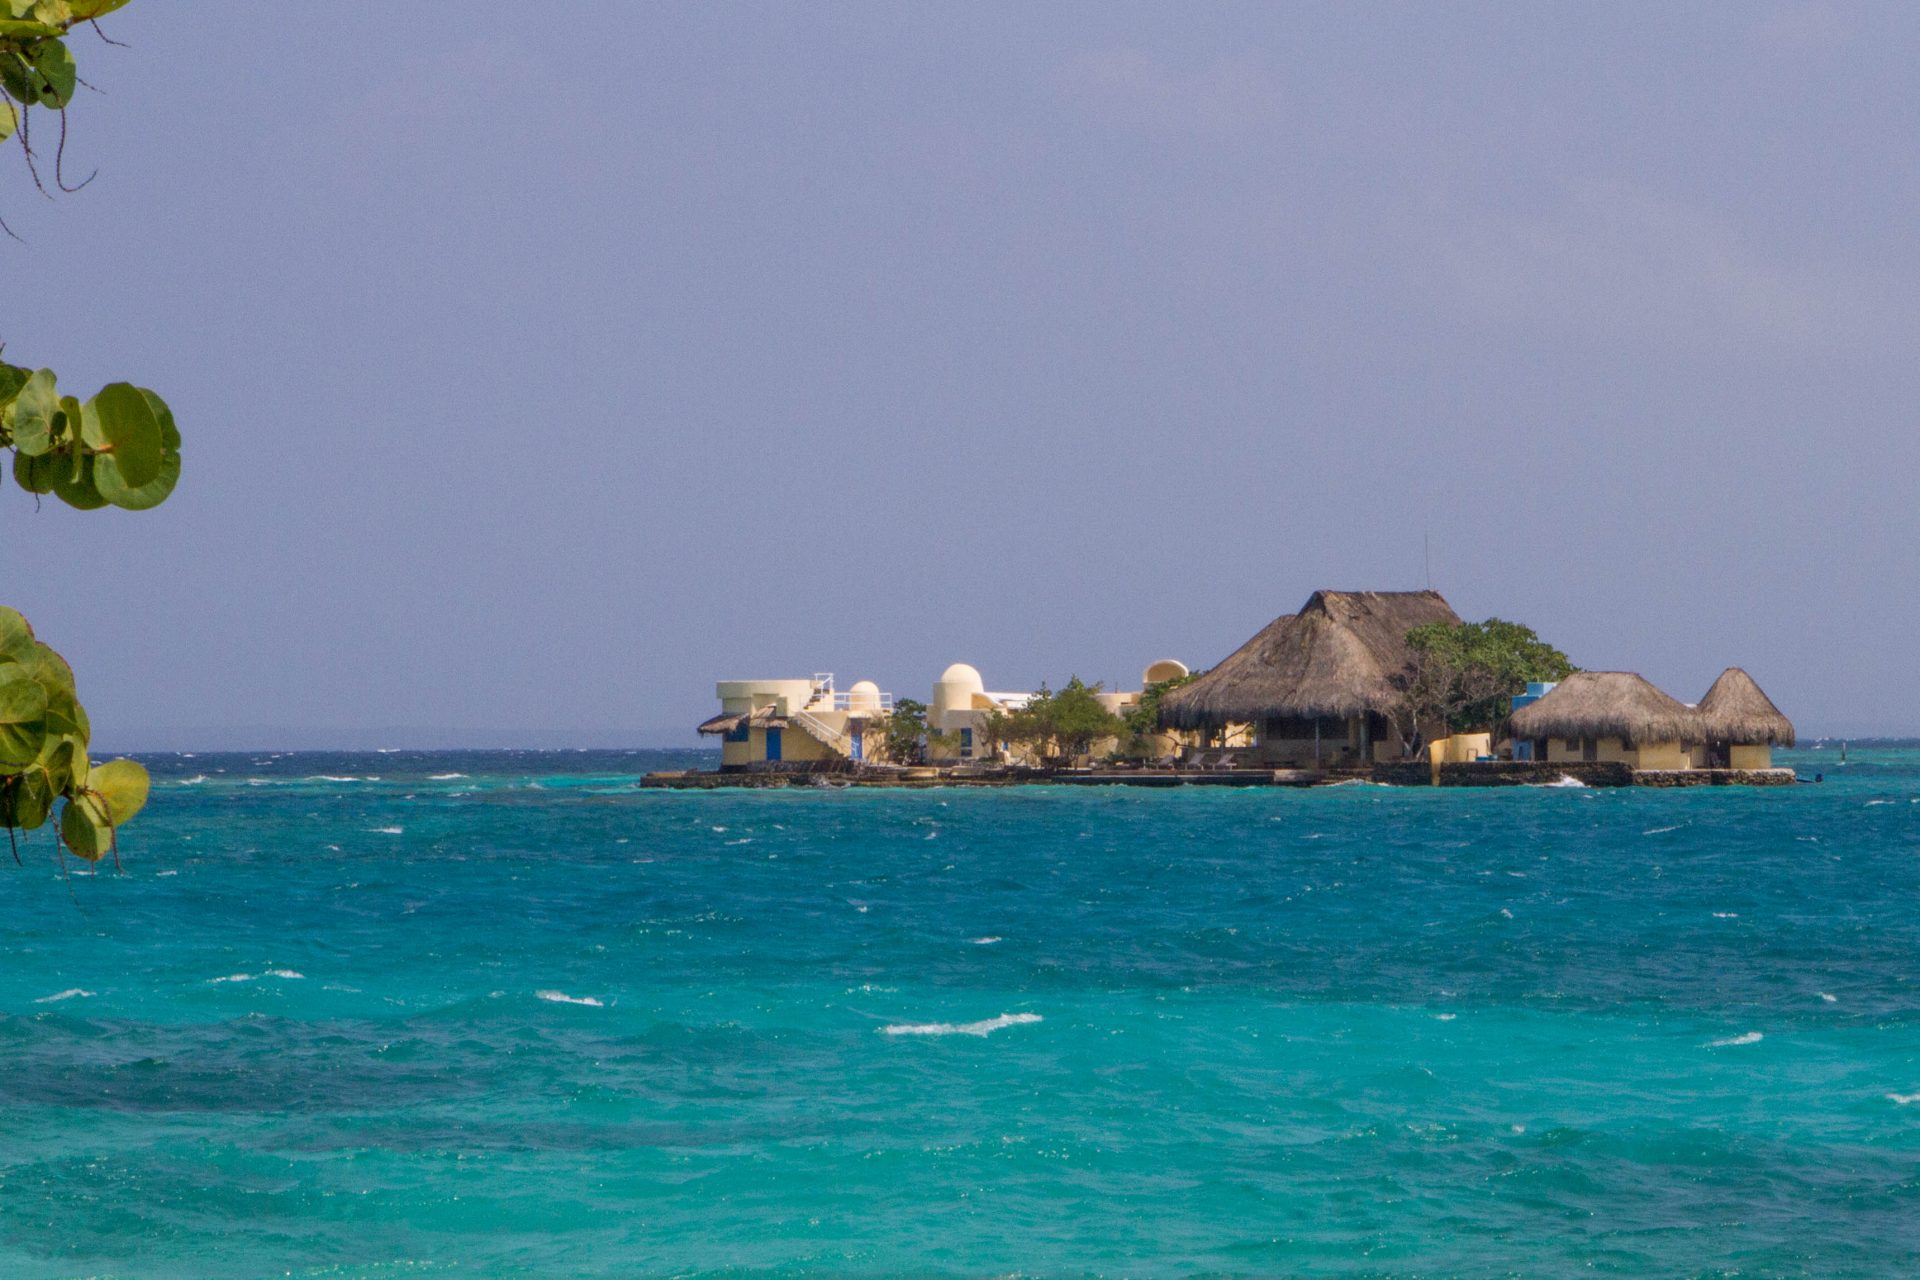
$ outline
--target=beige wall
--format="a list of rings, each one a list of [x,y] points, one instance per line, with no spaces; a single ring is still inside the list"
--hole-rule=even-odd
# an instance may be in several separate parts
[[[1664,770],[1680,770],[1692,767],[1692,754],[1689,748],[1678,742],[1643,744],[1638,750],[1635,766],[1641,769]]]
[[[1598,761],[1625,763],[1636,769],[1675,770],[1693,767],[1693,747],[1676,742],[1650,743],[1631,746],[1617,736],[1597,739],[1594,759]],[[1549,739],[1547,759],[1549,763],[1576,763],[1585,758],[1580,740]]]
[[[1458,734],[1436,740],[1429,744],[1430,758],[1445,763],[1473,762],[1481,755],[1491,754],[1492,744],[1490,732]],[[1383,758],[1387,760],[1397,759],[1399,754],[1398,743],[1391,747],[1392,754]],[[1376,747],[1376,758],[1380,758]]]
[[[1743,745],[1730,745],[1729,750],[1729,766],[1736,769],[1767,769],[1772,767],[1771,758],[1771,746],[1766,744],[1749,746]]]
[[[784,716],[804,707],[812,696],[812,684],[809,679],[792,680],[721,681],[716,683],[716,694],[727,714],[748,712],[771,705],[776,707],[778,714]]]

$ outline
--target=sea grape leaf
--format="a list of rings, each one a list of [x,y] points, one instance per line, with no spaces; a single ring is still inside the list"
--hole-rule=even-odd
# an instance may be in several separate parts
[[[18,663],[0,665],[0,767],[20,768],[32,763],[39,755],[44,742],[47,699],[46,691],[28,668]]]
[[[94,461],[97,486],[106,491],[105,477],[109,474],[125,489],[137,489],[157,478],[164,449],[161,429],[148,398],[130,383],[121,382],[108,384],[82,406],[80,420],[81,438],[98,453]]]
[[[60,410],[55,374],[50,369],[41,369],[31,374],[17,391],[4,411],[5,422],[17,451],[32,456],[44,455],[53,447],[55,419]]]
[[[97,491],[108,502],[125,510],[146,510],[158,505],[169,496],[177,484],[181,468],[180,453],[169,451],[163,455],[156,478],[139,488],[126,487],[117,470],[95,466],[94,479]]]
[[[112,826],[104,804],[96,797],[85,794],[68,799],[61,816],[60,833],[63,841],[71,852],[88,861],[96,861],[112,847],[113,839]]]
[[[36,494],[50,493],[54,486],[57,469],[66,468],[68,460],[64,455],[47,454],[36,457],[16,451],[12,465],[14,478],[21,488]]]
[[[63,475],[57,476],[54,487],[54,494],[67,504],[81,510],[94,510],[106,505],[106,499],[100,495],[94,481],[94,459],[92,455],[85,455],[77,458],[77,464]]]
[[[32,831],[44,824],[51,810],[56,793],[47,777],[38,770],[29,769],[20,774],[0,779],[0,826]]]
[[[150,778],[144,767],[135,761],[123,758],[113,760],[92,768],[86,783],[87,787],[106,801],[108,815],[116,826],[123,824],[135,816],[146,804],[150,788]]]
[[[28,379],[31,371],[0,362],[0,410],[4,410]],[[0,108],[11,110],[10,104],[0,101]],[[4,111],[0,111],[0,122],[4,121]],[[4,133],[0,133],[0,140],[4,140]]]
[[[71,99],[77,84],[77,70],[74,58],[64,42],[58,39],[47,39],[35,45],[32,52],[32,66],[38,80],[38,99],[41,104],[57,110],[65,107]]]
[[[181,449],[181,438],[170,408],[158,394],[147,388],[137,388],[147,401],[161,429],[163,446],[166,450],[176,452]]]
[[[73,22],[91,21],[122,7],[131,0],[68,0]]]
[[[15,610],[0,605],[0,665],[8,662],[31,663],[35,658],[36,641],[31,627],[23,616]]]
[[[0,89],[21,105],[22,109],[37,103],[39,95],[36,78],[25,58],[17,53],[0,54]]]

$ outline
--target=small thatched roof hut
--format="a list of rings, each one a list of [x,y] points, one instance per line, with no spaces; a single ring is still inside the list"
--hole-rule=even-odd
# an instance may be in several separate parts
[[[1159,704],[1164,723],[1172,727],[1194,729],[1279,718],[1348,717],[1369,712],[1391,716],[1398,707],[1414,664],[1405,639],[1408,630],[1427,623],[1459,624],[1460,619],[1437,592],[1345,592],[1324,590],[1315,592],[1297,614],[1279,617],[1205,675],[1164,695]]]
[[[1698,713],[1704,725],[1707,741],[1737,745],[1767,745],[1791,747],[1796,743],[1794,726],[1759,687],[1749,674],[1739,667],[1729,667],[1716,680],[1698,706]]]
[[[1699,743],[1706,739],[1700,713],[1666,694],[1635,672],[1574,672],[1537,701],[1512,714],[1509,730],[1515,739],[1547,739],[1618,738],[1630,745],[1673,742]]]

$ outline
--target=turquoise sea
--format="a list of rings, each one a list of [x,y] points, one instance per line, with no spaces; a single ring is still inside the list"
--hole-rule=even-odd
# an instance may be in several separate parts
[[[7,868],[0,994],[0,1276],[1256,1275],[1347,1276],[1911,1276],[1920,1250],[1920,749],[1790,754],[1820,784],[1773,790],[1401,789],[641,793],[639,773],[704,758],[650,752],[155,756],[156,798],[125,838],[123,874],[65,875],[42,831]]]

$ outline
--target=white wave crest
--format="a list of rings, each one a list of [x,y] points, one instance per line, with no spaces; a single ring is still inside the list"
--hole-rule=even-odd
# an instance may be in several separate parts
[[[185,786],[203,785],[209,780],[206,774],[199,774],[192,777],[180,780],[176,785]]]
[[[1528,784],[1533,786],[1556,788],[1585,788],[1587,784],[1569,775],[1563,773],[1559,778],[1551,782],[1535,784]]]
[[[360,782],[361,778],[355,776],[331,775],[309,775],[304,781],[323,781],[341,783]]]
[[[237,983],[249,982],[255,980],[254,974],[234,974],[208,979],[208,984]]]
[[[1751,1031],[1737,1036],[1711,1041],[1707,1047],[1728,1047],[1749,1045],[1760,1042],[1764,1038],[1762,1033],[1757,1031]]]
[[[978,946],[983,946],[996,944],[1002,941],[1002,938],[998,936],[983,936],[972,940],[972,944]]]
[[[598,1008],[604,1006],[604,1002],[594,997],[578,997],[556,990],[539,990],[534,994],[543,1001]]]
[[[77,988],[70,988],[54,994],[36,999],[33,1003],[52,1003],[59,1002],[74,998],[86,998],[93,997],[96,993],[88,990]]]
[[[1043,1020],[1041,1015],[1033,1013],[1016,1013],[968,1023],[891,1024],[880,1029],[882,1034],[893,1036],[931,1036],[964,1035],[984,1037],[992,1032],[1009,1026],[1038,1023]]]
[[[464,779],[469,775],[457,772],[450,772],[441,774],[429,775],[429,780],[442,781]]]
[[[274,969],[266,971],[263,976],[304,981],[305,975],[292,969]]]
[[[388,826],[379,828],[371,829],[371,833],[393,835],[400,835],[404,833],[404,828],[399,826]]]
[[[1920,1092],[1908,1094],[1902,1094],[1895,1092],[1889,1092],[1886,1096],[1888,1100],[1900,1106],[1906,1106],[1920,1101]]]

